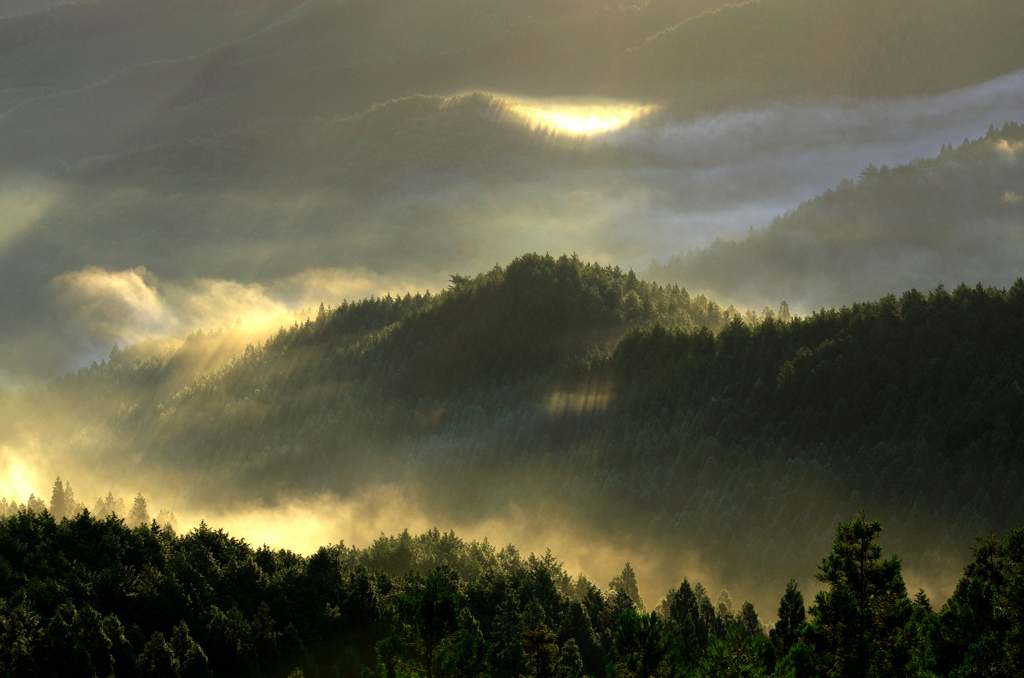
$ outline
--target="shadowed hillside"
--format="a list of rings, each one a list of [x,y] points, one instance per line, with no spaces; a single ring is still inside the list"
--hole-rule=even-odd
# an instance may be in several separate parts
[[[114,471],[89,472],[97,483],[106,477],[171,479],[184,490],[161,501],[192,506],[278,504],[317,492],[355,498],[370,487],[401,483],[408,503],[443,525],[506,520],[511,506],[535,530],[577,529],[578,534],[643,550],[653,564],[672,557],[716,574],[715,584],[744,587],[756,601],[792,573],[806,578],[828,538],[832,518],[868,505],[890,525],[886,544],[900,552],[915,581],[941,597],[959,570],[973,534],[1022,522],[1024,506],[1015,490],[1024,475],[1018,453],[1024,434],[1021,404],[1023,317],[1021,281],[1008,291],[958,286],[790,319],[788,311],[739,314],[677,288],[662,288],[615,269],[532,255],[473,278],[454,276],[451,288],[440,294],[373,299],[320,312],[177,390],[189,349],[151,358],[114,351],[109,361],[21,395],[7,395],[5,437],[14,450],[30,438],[47,450],[47,470],[83,474],[76,459],[133,460]],[[57,422],[45,415],[49,407],[72,413]]]

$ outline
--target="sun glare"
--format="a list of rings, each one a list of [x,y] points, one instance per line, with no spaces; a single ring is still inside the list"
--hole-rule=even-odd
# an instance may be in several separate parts
[[[533,131],[556,136],[587,137],[600,136],[623,128],[657,111],[659,107],[655,105],[609,100],[524,99],[499,95],[501,102],[509,106],[502,112],[509,117],[523,121]]]
[[[0,496],[21,502],[25,502],[29,495],[44,486],[40,484],[40,480],[34,472],[9,448],[4,447],[0,449]]]

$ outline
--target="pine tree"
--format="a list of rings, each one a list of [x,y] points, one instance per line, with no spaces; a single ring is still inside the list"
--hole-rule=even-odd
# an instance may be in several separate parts
[[[175,656],[170,644],[166,640],[162,633],[156,631],[145,644],[135,664],[137,675],[147,678],[178,678],[179,661]]]
[[[534,678],[560,678],[563,669],[559,665],[559,651],[555,634],[549,629],[543,621],[538,619],[532,627],[522,632],[522,644],[531,674]]]
[[[698,598],[686,578],[678,589],[671,590],[667,598],[669,639],[669,651],[673,664],[681,666],[695,666],[700,659],[708,640],[708,630],[700,616]]]
[[[448,646],[441,649],[438,660],[438,674],[448,676],[457,676],[461,678],[484,678],[491,675],[491,668],[487,661],[489,645],[484,639],[478,622],[467,606],[459,611],[459,629]]]
[[[880,547],[876,541],[883,528],[878,521],[867,522],[863,511],[850,523],[839,523],[832,551],[823,561],[816,578],[830,587],[817,595],[809,612],[813,620],[794,649],[799,676],[829,675],[838,678],[897,678],[913,674],[911,649],[913,608],[901,575],[901,562],[897,555],[882,561]]]
[[[522,615],[519,609],[519,599],[514,589],[509,591],[502,602],[498,604],[493,624],[492,639],[493,657],[497,666],[510,673],[516,673],[520,670],[523,659],[522,633],[524,629]]]
[[[803,596],[798,589],[796,581],[791,579],[787,585],[785,593],[780,601],[778,613],[779,620],[770,631],[770,638],[775,649],[776,655],[779,660],[786,655],[797,640],[800,626],[806,619]]]
[[[58,475],[53,487],[49,511],[57,522],[68,516],[68,508],[65,496],[64,485]]]
[[[640,593],[635,573],[629,562],[627,562],[622,572],[614,577],[609,584],[609,589],[613,592],[621,592],[626,594],[632,600],[636,607],[641,612],[645,612],[646,608]]]
[[[26,502],[26,506],[27,510],[37,514],[40,514],[47,509],[44,502],[33,493],[31,493]]]
[[[143,496],[139,493],[134,500],[132,509],[128,519],[128,523],[133,526],[140,525],[146,525],[150,523],[150,518],[148,511],[147,503]]]
[[[754,606],[750,601],[744,601],[741,607],[741,610],[738,616],[738,620],[744,631],[751,640],[763,638],[765,634]]]
[[[170,644],[174,655],[179,662],[179,678],[207,678],[211,675],[208,658],[198,643],[190,635],[186,622],[182,621],[174,629]]]
[[[579,678],[582,674],[584,666],[581,654],[575,640],[571,638],[562,646],[559,662],[562,669],[562,674],[564,678]]]
[[[644,678],[663,675],[666,671],[666,658],[668,650],[663,631],[664,624],[656,612],[641,614],[634,610],[626,610],[620,615],[614,637],[614,648],[618,658],[617,664],[621,674]]]
[[[399,614],[402,620],[411,630],[411,649],[422,661],[427,678],[433,678],[437,654],[443,642],[459,630],[459,601],[445,577],[446,572],[439,568],[426,577],[420,590],[403,596],[399,602]]]

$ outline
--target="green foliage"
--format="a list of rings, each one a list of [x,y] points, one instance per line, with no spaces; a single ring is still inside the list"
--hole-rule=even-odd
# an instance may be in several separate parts
[[[806,620],[803,596],[798,589],[796,581],[791,579],[787,585],[785,593],[780,601],[778,611],[778,620],[770,631],[769,636],[774,648],[777,657],[781,658],[787,655],[790,649],[797,641],[801,626]]]
[[[767,316],[751,321],[681,288],[654,285],[626,272],[562,257],[527,255],[504,267],[463,279],[439,294],[375,298],[334,307],[246,349],[214,373],[188,372],[207,337],[194,337],[174,354],[149,357],[127,348],[109,362],[4,399],[0,418],[56,409],[70,414],[40,430],[40,443],[53,449],[70,441],[86,458],[115,459],[145,451],[148,465],[186,468],[197,502],[221,501],[226,487],[242,496],[278,496],[318,486],[348,497],[415,459],[419,500],[439,510],[490,516],[513,502],[538,523],[649,536],[650,548],[681,556],[694,548],[723,571],[723,580],[743,582],[759,610],[775,608],[767,593],[795,576],[809,578],[834,530],[827,517],[871,503],[888,522],[887,538],[929,590],[957,577],[970,539],[989,525],[1002,532],[1024,520],[1024,504],[1014,490],[1024,479],[1019,450],[1024,433],[1019,383],[1024,383],[1024,281],[1006,290],[966,286],[905,294],[783,321]],[[393,573],[426,572],[446,562],[464,577],[478,576],[477,567],[518,567],[519,554],[463,543],[451,534],[381,536],[361,557],[364,565]],[[697,639],[720,634],[713,600],[710,612],[690,616]],[[639,603],[638,590],[613,600],[616,614]],[[621,303],[629,291],[644,301],[643,311],[631,314]],[[587,662],[601,654],[585,636],[575,638]],[[111,432],[93,442],[78,435],[85,426]],[[97,515],[107,515],[117,501],[112,495],[96,504]],[[354,557],[344,549],[323,554],[328,563]],[[587,608],[591,624],[612,625]],[[557,581],[551,587],[568,592],[573,581]],[[485,639],[492,640],[490,623],[481,619]],[[134,414],[118,420],[120,402]],[[508,654],[509,672],[519,660]]]
[[[630,598],[641,613],[647,611],[640,593],[638,584],[635,573],[629,562],[627,562],[622,572],[614,577],[608,586],[609,590],[613,592],[622,592]]]
[[[943,607],[931,629],[937,674],[961,677],[989,675],[1010,676],[1015,674],[1024,661],[1024,599],[1021,594],[1024,578],[1024,531],[1017,529],[1009,531],[1002,541],[991,535],[981,538],[973,550],[974,560],[967,568],[954,593]]]
[[[743,637],[740,627],[734,627],[729,630],[724,638],[713,638],[708,646],[706,654],[691,675],[703,678],[765,678],[773,674],[760,655]]]
[[[657,612],[644,614],[632,609],[627,609],[620,614],[614,637],[614,648],[619,675],[640,678],[652,678],[668,674],[668,668],[666,664],[667,654],[664,632],[664,625]]]
[[[927,671],[936,676],[1013,675],[1020,658],[1021,530],[981,539],[955,593],[939,614],[919,614],[903,588],[897,557],[882,561],[876,541],[880,526],[860,516],[838,527],[833,551],[822,563],[821,579],[830,587],[816,597],[811,622],[798,625],[798,640],[785,658],[765,637],[752,604],[745,602],[738,614],[715,611],[702,586],[684,582],[664,599],[668,615],[638,612],[621,590],[610,600],[593,585],[577,600],[574,585],[551,589],[551,582],[570,580],[554,557],[496,560],[458,540],[466,576],[443,564],[424,573],[412,570],[394,574],[362,566],[372,551],[325,546],[309,557],[252,546],[204,525],[180,537],[144,525],[132,529],[114,515],[101,520],[86,514],[56,524],[50,514],[24,511],[0,520],[0,561],[6,573],[0,585],[0,665],[11,676],[51,675],[208,677],[223,675],[360,675],[392,678],[429,675],[474,678],[528,675],[563,678],[629,676],[759,676],[826,675],[829,670],[867,675],[899,675]],[[799,593],[791,582],[782,600],[775,641],[788,633],[802,612]],[[429,548],[444,548],[428,534],[411,538]],[[696,628],[712,631],[699,639]]]
[[[838,525],[832,553],[823,560],[817,578],[829,588],[816,595],[815,602],[808,611],[813,621],[801,630],[801,639],[792,651],[798,659],[798,674],[809,676],[827,674],[839,676],[915,676],[920,668],[912,665],[911,646],[916,629],[912,624],[913,608],[901,575],[901,563],[897,555],[882,561],[880,546],[876,543],[882,529],[878,520],[868,523],[862,510],[853,522]]]
[[[554,633],[546,626],[542,620],[538,619],[531,627],[524,630],[521,635],[523,650],[530,676],[534,678],[560,678],[567,670],[559,664],[559,650]]]

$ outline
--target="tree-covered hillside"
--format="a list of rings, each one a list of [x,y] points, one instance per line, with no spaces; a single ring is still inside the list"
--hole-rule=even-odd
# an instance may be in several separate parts
[[[629,152],[585,137],[559,136],[527,127],[526,112],[513,101],[482,92],[451,97],[417,95],[376,104],[366,112],[328,120],[265,122],[248,129],[221,134],[207,139],[190,138],[88,163],[69,175],[82,184],[82,192],[140,187],[158,191],[191,190],[203,193],[235,189],[306,190],[328,188],[363,199],[419,182],[438,181],[435,177],[484,179],[490,182],[519,180],[534,172],[627,166],[635,160]]]
[[[832,674],[844,676],[1013,676],[1021,662],[1022,531],[1012,530],[1002,539],[981,537],[951,599],[936,612],[923,591],[909,598],[898,554],[884,558],[878,540],[882,525],[861,515],[837,526],[831,551],[820,562],[817,578],[825,587],[809,607],[793,579],[781,590],[777,616],[745,601],[737,606],[728,590],[715,594],[685,577],[648,611],[629,562],[604,591],[581,574],[572,578],[551,553],[523,557],[512,544],[498,551],[486,541],[467,543],[451,532],[381,537],[365,549],[328,544],[309,557],[249,544],[204,524],[182,536],[155,523],[131,527],[115,514],[98,519],[86,513],[57,521],[47,512],[23,511],[0,520],[0,670],[6,676],[164,677],[209,676],[269,677],[520,676],[571,678],[761,676],[804,678]]]
[[[81,459],[116,463],[116,477],[172,476],[182,489],[179,501],[199,508],[225,502],[278,501],[326,491],[345,498],[377,486],[400,483],[436,523],[501,517],[514,505],[536,529],[570,526],[581,535],[708,566],[730,588],[742,588],[758,605],[792,575],[806,582],[837,517],[867,506],[888,524],[887,546],[904,556],[916,582],[938,595],[948,592],[974,535],[1024,522],[1020,449],[1024,441],[1023,383],[1024,281],[1007,290],[965,287],[917,292],[795,318],[785,309],[743,315],[676,287],[661,288],[628,273],[563,257],[529,255],[474,278],[457,276],[442,294],[373,299],[323,310],[181,388],[188,351],[147,357],[115,349],[108,361],[23,393],[4,395],[0,431],[14,450],[30,438],[46,450],[52,470],[67,476]]]
[[[832,299],[868,299],[915,286],[920,280],[939,281],[952,285],[985,277],[1010,282],[1020,274],[1020,226],[1024,219],[1024,127],[1009,122],[998,129],[992,126],[984,137],[943,146],[938,155],[891,168],[868,165],[855,181],[849,179],[776,218],[769,227],[753,231],[742,241],[719,240],[708,247],[672,257],[665,265],[653,264],[647,275],[658,281],[682,283],[720,298],[783,299],[812,309]]]

